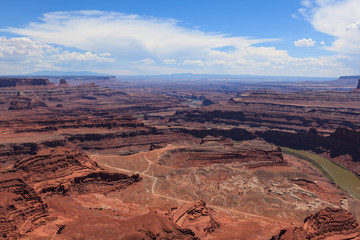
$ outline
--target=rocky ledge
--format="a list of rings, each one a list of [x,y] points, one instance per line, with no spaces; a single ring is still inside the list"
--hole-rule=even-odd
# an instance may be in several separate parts
[[[46,86],[53,85],[48,79],[42,78],[0,78],[0,87],[9,87],[28,86]]]
[[[291,240],[295,239],[299,240],[314,239],[326,239],[330,240],[335,239],[360,239],[360,230],[359,225],[357,221],[353,215],[349,212],[342,209],[327,208],[305,218],[304,222],[301,226],[293,228],[280,230],[280,233],[270,239],[273,240]]]

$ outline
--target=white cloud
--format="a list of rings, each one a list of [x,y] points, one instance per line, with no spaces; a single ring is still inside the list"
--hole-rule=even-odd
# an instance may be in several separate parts
[[[153,59],[149,58],[147,58],[137,61],[132,61],[132,63],[139,64],[144,64],[146,65],[155,64],[155,61]]]
[[[346,29],[348,31],[350,31],[354,30],[356,31],[360,30],[360,21],[356,21],[356,23],[352,23],[347,26]]]
[[[305,18],[308,18],[308,9],[306,8],[299,8],[298,10],[298,14],[300,14],[295,16],[300,16],[301,16]],[[299,18],[301,17],[297,17]]]
[[[183,63],[185,65],[194,65],[203,66],[204,64],[205,63],[201,60],[184,60]]]
[[[27,73],[39,70],[61,70],[61,68],[65,63],[72,64],[76,62],[87,62],[87,66],[90,61],[98,63],[104,62],[108,63],[116,60],[112,58],[107,57],[111,55],[110,53],[98,54],[92,53],[88,51],[84,53],[72,51],[74,52],[65,51],[58,47],[54,47],[49,44],[39,41],[35,41],[25,37],[18,37],[12,38],[0,37],[0,72],[3,74],[20,74]],[[82,68],[81,64],[77,64],[76,66]]]
[[[163,62],[163,64],[176,64],[176,60],[172,59],[164,59]]]
[[[17,38],[12,38],[0,37],[0,57],[12,58],[27,57],[38,57],[42,56],[47,53],[57,52],[59,50],[47,44],[38,41],[34,41],[30,39],[25,37]]]
[[[101,53],[103,54],[98,54],[98,55],[103,57],[107,57],[111,56],[111,53]]]
[[[300,19],[300,18],[297,14],[293,13],[295,14],[291,14],[291,17],[295,19]]]
[[[297,47],[311,47],[315,45],[316,41],[315,41],[310,38],[306,39],[305,38],[303,39],[299,39],[296,41],[294,41],[294,45]]]
[[[338,53],[356,55],[360,55],[360,33],[359,29],[360,25],[360,0],[316,0],[314,6],[307,10],[307,19],[317,31],[327,34],[336,38],[330,47],[327,47],[327,49]]]
[[[310,0],[302,0],[301,2],[301,6],[302,5],[308,8],[312,7],[312,1]]]
[[[44,58],[42,63],[37,63],[39,67],[48,63],[53,67],[64,66],[74,68],[75,66],[84,69],[106,65],[109,72],[130,72],[134,74],[152,74],[178,72],[243,74],[245,73],[262,75],[333,75],[337,75],[349,70],[343,63],[343,55],[312,58],[292,58],[286,50],[280,50],[274,47],[259,46],[263,43],[267,45],[276,39],[259,39],[237,36],[230,36],[218,33],[210,33],[182,26],[175,20],[125,14],[114,12],[90,11],[77,11],[75,12],[56,12],[44,14],[39,22],[30,23],[23,28],[8,28],[9,32],[20,35],[34,42],[43,43],[49,46],[53,44],[63,47],[56,53],[49,53],[48,58]],[[305,38],[308,45],[316,42]],[[304,13],[309,10],[303,9]],[[352,21],[348,25],[357,21]]]
[[[175,20],[169,19],[162,19],[125,14],[113,12],[89,11],[79,11],[77,12],[56,12],[44,14],[41,22],[34,22],[23,28],[9,28],[9,32],[27,36],[36,40],[85,50],[93,52],[111,52],[113,56],[136,60],[142,57],[145,58],[150,55],[156,57],[164,59],[172,59],[173,56],[188,58],[197,56],[207,57],[211,49],[226,46],[233,46],[240,49],[254,44],[270,41],[267,39],[252,39],[244,37],[229,37],[223,34],[208,33],[192,29],[179,26]]]
[[[105,56],[110,56],[110,54],[109,53],[101,54],[95,54],[88,51],[84,53],[74,52],[64,51],[60,54],[58,54],[51,56],[55,59],[61,61],[69,61],[73,60],[82,61],[87,61],[106,62],[113,62],[116,60],[115,59],[104,57]]]
[[[42,59],[46,58],[50,55],[58,52],[60,48],[55,48],[48,44],[38,41],[34,41],[28,38],[24,37],[18,37],[12,38],[0,37],[0,70],[1,74],[18,74],[35,71],[33,70],[38,68],[36,67],[41,65],[45,65]],[[48,68],[51,64],[47,64]]]
[[[211,60],[206,62],[206,65],[210,66],[219,65],[226,65],[230,62],[228,62],[224,60],[220,60],[216,59],[215,60]]]

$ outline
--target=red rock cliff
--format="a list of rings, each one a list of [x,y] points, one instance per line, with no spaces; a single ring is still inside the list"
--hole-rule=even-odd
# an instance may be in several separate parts
[[[52,85],[52,84],[48,79],[42,78],[0,78],[0,87],[8,87],[27,86],[45,86]]]
[[[281,230],[279,234],[271,238],[271,240],[291,240],[295,239],[299,240],[312,239],[359,239],[360,233],[359,225],[356,219],[348,211],[341,209],[326,208],[317,213],[316,213],[305,218],[304,222],[301,226],[293,228]]]

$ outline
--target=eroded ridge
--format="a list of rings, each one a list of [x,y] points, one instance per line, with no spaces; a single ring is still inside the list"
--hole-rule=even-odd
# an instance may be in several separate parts
[[[358,239],[360,236],[360,230],[358,221],[346,210],[340,209],[326,208],[314,214],[309,216],[305,219],[303,224],[297,227],[286,229],[281,230],[279,234],[271,238],[272,240],[303,239]]]

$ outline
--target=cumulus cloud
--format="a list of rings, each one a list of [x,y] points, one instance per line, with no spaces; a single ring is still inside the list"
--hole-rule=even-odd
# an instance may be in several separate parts
[[[12,38],[0,37],[0,57],[10,58],[29,57],[42,56],[47,53],[57,52],[59,50],[45,43],[40,42],[38,41],[34,41],[28,38],[24,37],[16,38]]]
[[[205,63],[201,60],[184,60],[183,63],[185,65],[194,65],[203,66],[204,64]]]
[[[354,30],[356,31],[360,30],[360,21],[356,21],[356,23],[352,23],[346,27],[346,30],[350,31]]]
[[[303,39],[299,39],[296,41],[294,41],[294,45],[297,47],[311,47],[315,45],[316,41],[315,41],[310,38],[306,39],[305,38]]]
[[[360,0],[315,0],[311,8],[306,9],[306,18],[313,26],[316,30],[334,37],[335,41],[327,49],[338,53],[356,55],[360,55],[360,33],[359,29],[360,25]]]
[[[176,60],[172,59],[164,59],[163,62],[165,64],[176,64]]]
[[[116,60],[108,57],[112,54],[108,53],[97,54],[88,51],[83,53],[74,51],[70,52],[59,47],[55,47],[50,44],[39,41],[35,41],[26,37],[13,37],[15,38],[0,37],[0,70],[1,74],[20,74],[40,70],[61,70],[61,66],[65,64],[73,64],[76,62],[85,62],[108,63],[113,62]],[[81,65],[77,64],[78,68]]]
[[[147,58],[137,61],[132,61],[132,63],[139,64],[144,64],[146,65],[155,64],[155,61],[153,59],[149,58]]]
[[[115,59],[104,57],[112,55],[109,53],[99,54],[95,54],[88,51],[84,53],[76,52],[63,51],[61,54],[56,54],[52,56],[55,59],[62,61],[76,60],[81,61],[88,61],[107,62],[113,62],[116,60]]]
[[[312,1],[310,0],[302,0],[301,2],[301,6],[302,5],[308,8],[312,7]]]

